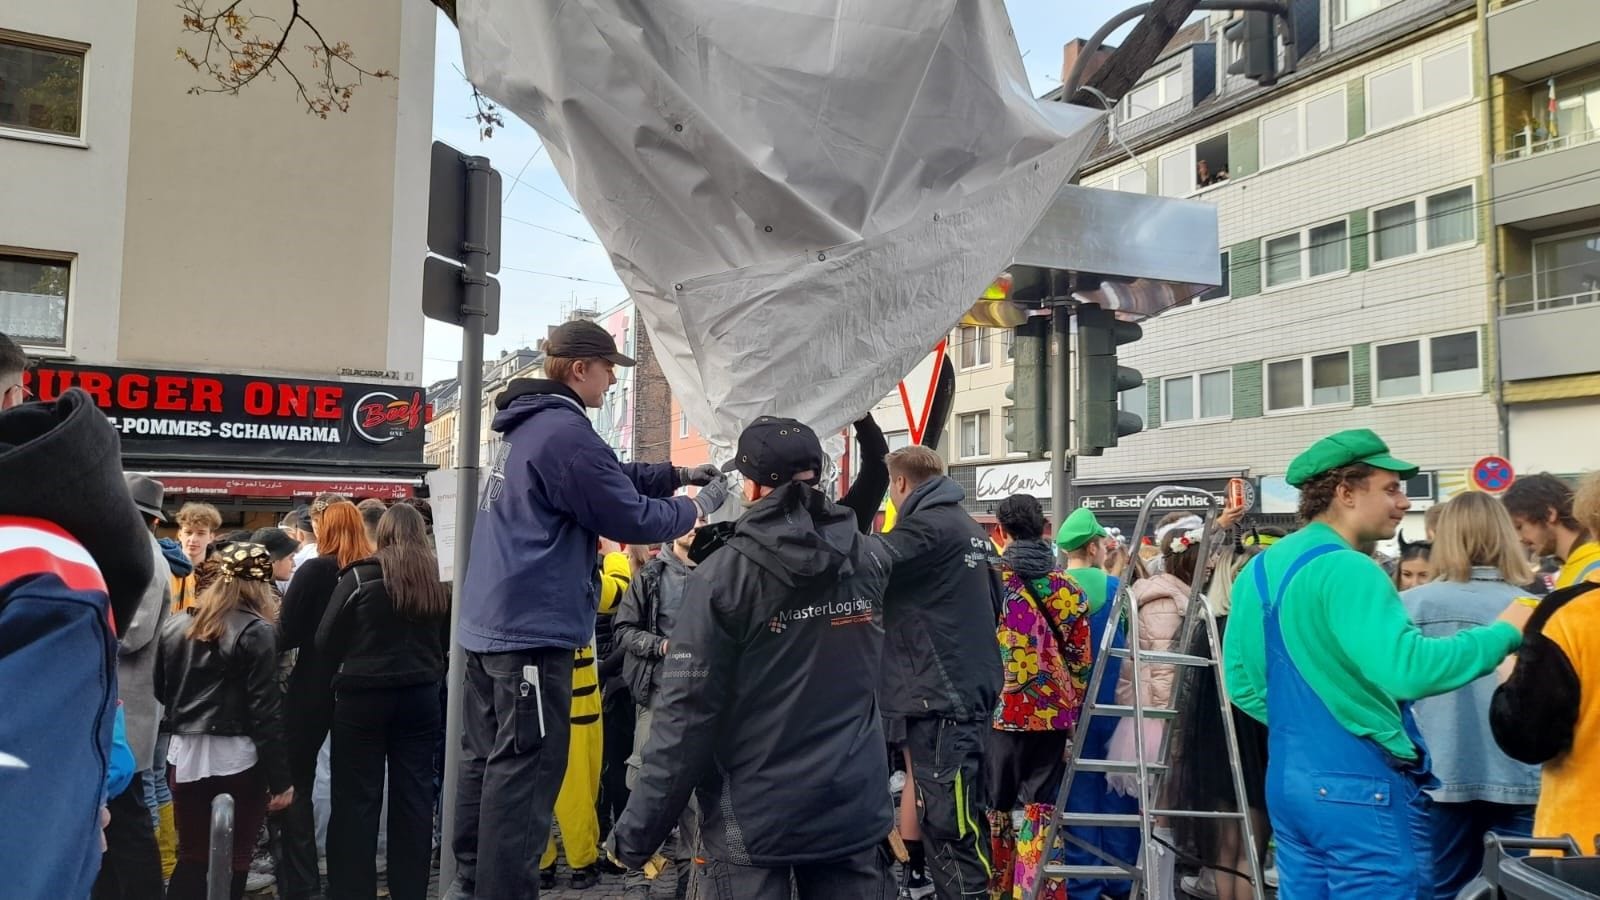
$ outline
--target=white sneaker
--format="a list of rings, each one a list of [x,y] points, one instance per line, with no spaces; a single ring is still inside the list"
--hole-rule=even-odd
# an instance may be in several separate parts
[[[1273,866],[1265,870],[1263,878],[1267,886],[1275,890],[1279,887],[1279,877],[1277,868]]]
[[[247,876],[246,887],[246,893],[252,893],[264,890],[275,885],[275,876],[269,872],[250,871]]]
[[[1199,900],[1215,900],[1218,896],[1215,886],[1215,874],[1213,870],[1207,868],[1201,870],[1200,875],[1183,877],[1180,882],[1183,892],[1193,898],[1199,898]]]

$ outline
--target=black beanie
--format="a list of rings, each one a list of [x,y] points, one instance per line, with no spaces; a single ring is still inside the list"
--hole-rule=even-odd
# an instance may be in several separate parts
[[[0,413],[0,515],[31,517],[51,522],[68,532],[89,551],[105,578],[118,630],[126,627],[154,576],[149,533],[124,481],[118,434],[84,391],[72,388],[50,403],[26,403]]]

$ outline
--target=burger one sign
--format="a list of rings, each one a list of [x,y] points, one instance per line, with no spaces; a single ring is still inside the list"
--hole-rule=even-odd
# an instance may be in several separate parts
[[[70,388],[81,388],[110,419],[120,435],[125,458],[209,458],[320,462],[420,463],[430,411],[422,389],[364,383],[68,364],[43,363],[24,374],[24,383],[37,399],[49,402]]]

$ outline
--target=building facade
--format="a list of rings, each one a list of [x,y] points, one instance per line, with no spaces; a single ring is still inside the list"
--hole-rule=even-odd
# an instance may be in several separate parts
[[[1116,525],[1131,525],[1141,496],[1157,483],[1177,481],[1218,494],[1238,475],[1255,483],[1258,517],[1290,521],[1296,497],[1282,480],[1290,459],[1315,439],[1342,428],[1372,427],[1424,472],[1408,486],[1417,511],[1463,487],[1475,459],[1504,450],[1497,397],[1494,237],[1488,174],[1489,85],[1485,76],[1483,29],[1474,3],[1463,0],[1294,0],[1298,68],[1268,89],[1226,70],[1242,51],[1224,33],[1233,13],[1217,13],[1187,26],[1112,113],[1108,137],[1079,173],[1083,185],[1198,200],[1217,206],[1224,285],[1142,323],[1144,338],[1119,349],[1120,363],[1141,370],[1146,382],[1123,396],[1123,408],[1141,415],[1146,428],[1100,455],[1075,459],[1074,499]],[[1008,442],[1011,333],[958,327],[948,340],[957,371],[956,398],[941,449],[980,520],[1009,492],[1050,495],[1048,463],[1016,456]],[[891,395],[876,411],[887,420],[905,422],[899,396]]]
[[[1510,458],[1518,470],[1573,475],[1596,468],[1593,448],[1600,444],[1600,355],[1592,351],[1590,338],[1600,327],[1600,16],[1584,0],[1525,0],[1493,3],[1486,19],[1487,66],[1490,77],[1494,244],[1502,375]]]
[[[234,96],[188,93],[204,77],[174,56],[177,47],[203,54],[202,39],[183,33],[182,15],[172,4],[148,0],[114,5],[66,0],[9,6],[0,17],[0,226],[0,326],[41,362],[31,387],[46,400],[72,383],[87,388],[122,431],[126,464],[162,478],[175,496],[203,497],[221,506],[230,525],[254,510],[280,508],[322,489],[388,497],[408,493],[422,469],[420,265],[426,214],[435,12],[425,4],[305,0],[301,10],[326,33],[349,41],[363,67],[393,71],[394,79],[366,79],[345,113],[311,116],[287,77],[259,79]]]

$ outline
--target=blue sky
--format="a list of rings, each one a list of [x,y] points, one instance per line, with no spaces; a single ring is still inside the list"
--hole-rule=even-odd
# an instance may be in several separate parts
[[[508,113],[506,127],[487,140],[479,140],[470,92],[461,74],[460,40],[454,27],[441,14],[436,45],[434,137],[462,150],[488,156],[504,178],[501,333],[486,340],[486,356],[534,343],[573,301],[603,309],[622,301],[626,296],[594,234],[542,150],[535,130]],[[1041,94],[1059,84],[1062,45],[1075,37],[1086,37],[1109,17],[1130,4],[1130,0],[1007,0],[1006,4],[1035,92]],[[460,329],[429,320],[425,327],[424,382],[454,376],[460,355]],[[510,267],[543,273],[511,271]]]

